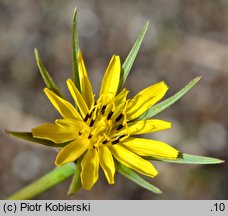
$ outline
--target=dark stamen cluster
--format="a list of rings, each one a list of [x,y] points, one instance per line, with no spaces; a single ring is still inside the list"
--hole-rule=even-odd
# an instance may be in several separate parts
[[[121,113],[114,119],[110,119],[113,117],[114,111],[112,110],[108,113],[106,115],[105,113],[107,108],[107,105],[103,105],[100,107],[94,106],[94,107],[91,112],[87,113],[84,119],[84,123],[85,121],[89,126],[90,128],[94,127],[95,131],[100,128],[96,128],[96,122],[99,122],[100,118],[99,115],[100,117],[99,113],[104,116],[104,113],[105,115],[107,120],[112,120],[112,123],[108,123],[107,121],[107,131],[105,128],[101,136],[106,135],[104,138],[102,142],[102,144],[106,144],[111,142],[112,145],[116,144],[120,142],[121,138],[125,137],[125,135],[121,135],[113,138],[110,140],[110,138],[105,138],[108,137],[110,129],[113,130],[113,129],[117,131],[121,130],[124,126],[123,123],[124,119],[124,115],[125,114]],[[87,138],[90,139],[96,134],[96,133],[92,135],[92,133],[90,133]],[[82,135],[83,132],[78,132],[79,136]],[[113,127],[111,128],[108,127]]]
[[[108,143],[108,140],[105,140],[101,143],[104,144]]]
[[[124,137],[126,135],[123,135],[119,136],[116,140],[112,141],[112,144],[117,144],[120,140],[120,139]]]
[[[103,107],[102,105],[101,114],[104,114],[106,107],[106,105],[104,105]]]
[[[111,118],[114,113],[114,112],[111,111],[108,115],[107,118],[108,120],[111,119]]]
[[[84,119],[85,123],[89,118],[90,117],[88,113],[87,113]]]
[[[118,122],[122,119],[123,115],[122,112],[116,119],[115,121]]]
[[[89,127],[92,127],[94,124],[95,120],[91,119],[91,121],[89,125]]]
[[[121,123],[116,129],[117,131],[123,128],[124,127]]]
[[[112,141],[112,144],[117,144],[119,141],[119,139]]]

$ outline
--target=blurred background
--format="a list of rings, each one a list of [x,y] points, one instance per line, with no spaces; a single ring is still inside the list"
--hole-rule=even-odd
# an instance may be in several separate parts
[[[34,48],[38,49],[44,64],[62,91],[70,98],[64,81],[71,76],[71,22],[74,6],[78,6],[78,20],[80,45],[94,90],[98,94],[101,79],[112,55],[117,54],[124,60],[146,21],[150,19],[150,25],[142,46],[125,86],[131,91],[130,97],[142,89],[159,81],[164,80],[170,87],[166,97],[174,94],[196,76],[202,76],[201,81],[183,98],[156,118],[173,121],[172,129],[147,135],[148,138],[157,139],[168,143],[185,153],[216,157],[228,161],[227,123],[228,46],[228,0],[222,0],[168,0],[130,0],[82,0],[75,1],[71,0],[22,0],[18,1],[8,0],[0,0],[0,133],[0,198],[2,199],[53,169],[56,154],[55,150],[11,137],[4,133],[5,129],[20,131],[28,131],[44,122],[51,122],[59,116],[47,99],[42,91],[45,86],[37,68],[34,56]],[[156,195],[141,188],[120,175],[116,174],[114,185],[109,186],[102,173],[98,182],[91,191],[82,190],[76,195],[69,197],[66,193],[71,180],[69,180],[40,195],[37,199],[228,199],[228,168],[227,163],[216,165],[180,165],[158,162],[154,163],[159,171],[158,177],[149,180],[163,191],[163,195]]]

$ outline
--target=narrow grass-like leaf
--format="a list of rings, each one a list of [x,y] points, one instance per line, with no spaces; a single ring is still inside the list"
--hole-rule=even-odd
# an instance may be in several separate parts
[[[53,170],[27,186],[18,191],[5,199],[9,200],[26,200],[31,199],[37,196],[51,188],[60,183],[64,181],[70,177],[75,173],[75,165],[72,163],[68,163],[60,167],[57,167]]]
[[[136,119],[138,120],[141,120],[148,119],[154,116],[170,106],[180,99],[183,96],[201,79],[201,77],[197,77],[191,81],[183,88],[174,95],[167,99],[153,106],[140,116]]]
[[[40,144],[51,147],[62,147],[66,146],[69,142],[61,143],[62,144],[57,144],[51,141],[43,139],[33,137],[32,133],[30,132],[22,132],[10,131],[6,130],[5,132],[8,134],[24,140],[32,142],[39,144]]]
[[[122,87],[122,86],[126,80],[129,73],[131,69],[136,57],[143,40],[144,37],[149,25],[149,21],[147,21],[142,31],[138,37],[134,45],[131,50],[122,66],[121,77],[120,76],[120,81],[118,89],[119,92]]]
[[[146,181],[141,177],[138,175],[132,170],[128,168],[122,164],[118,162],[116,162],[116,167],[117,171],[127,178],[134,182],[140,186],[148,190],[158,194],[162,193],[161,190],[150,183]]]
[[[76,86],[79,91],[81,92],[80,81],[78,67],[78,61],[79,43],[78,38],[77,21],[77,6],[74,10],[73,16],[72,29],[72,61],[73,75],[73,79]]]
[[[82,186],[80,177],[81,169],[81,159],[78,159],[77,162],[76,166],[76,170],[72,181],[68,192],[68,195],[72,195],[76,193],[80,190]]]
[[[54,92],[61,97],[63,97],[61,93],[56,85],[48,72],[44,66],[41,60],[38,52],[36,48],[34,51],[37,64],[38,67],[42,77],[48,89],[52,90]]]
[[[178,158],[175,160],[171,160],[159,158],[149,157],[144,157],[148,160],[156,160],[164,162],[174,163],[187,164],[217,164],[222,163],[225,161],[216,158],[201,156],[194,155],[188,154],[183,154],[185,153],[181,154],[180,154]]]

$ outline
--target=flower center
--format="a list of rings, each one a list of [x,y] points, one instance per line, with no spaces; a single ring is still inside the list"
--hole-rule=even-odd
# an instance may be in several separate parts
[[[121,135],[118,134],[120,130],[124,127],[127,128],[126,116],[125,114],[126,100],[124,101],[118,106],[112,101],[109,101],[105,103],[103,103],[104,101],[100,102],[101,100],[100,98],[97,103],[95,103],[93,107],[89,113],[85,116],[84,121],[87,125],[88,127],[79,132],[79,135],[81,135],[89,139],[91,144],[91,147],[96,147],[100,145],[111,145],[116,144],[123,139],[127,138],[127,134]]]

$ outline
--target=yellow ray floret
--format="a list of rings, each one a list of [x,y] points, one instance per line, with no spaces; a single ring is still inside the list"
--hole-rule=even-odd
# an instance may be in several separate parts
[[[84,62],[83,57],[81,51],[79,51],[78,56],[78,63],[79,75],[81,91],[83,97],[89,109],[91,108],[91,107],[94,103],[94,95],[92,89],[92,88],[87,72]]]
[[[113,157],[109,149],[109,148],[104,145],[100,145],[98,149],[99,156],[100,162],[100,164],[104,172],[106,177],[109,184],[114,184],[115,165],[114,162]]]
[[[136,119],[138,117],[146,111],[153,105],[157,102],[164,96],[168,89],[167,85],[162,81],[145,89],[140,92],[129,101],[126,112],[127,118],[130,120]]]
[[[81,156],[85,151],[88,147],[89,145],[89,141],[86,139],[77,139],[64,147],[60,150],[56,158],[55,164],[58,166],[64,165],[66,163],[73,162]]]
[[[32,129],[33,136],[39,138],[50,140],[56,143],[63,143],[69,141],[74,140],[78,138],[78,133],[84,128],[88,126],[83,122],[84,121],[69,119],[57,119],[55,122],[55,124],[46,123],[38,127]]]
[[[102,81],[100,93],[100,96],[104,94],[108,95],[111,98],[115,97],[119,84],[120,78],[121,66],[120,61],[120,57],[114,55],[111,60],[107,68]]]
[[[47,139],[52,141],[56,143],[62,143],[76,139],[78,135],[75,133],[75,129],[73,128],[66,127],[62,127],[58,125],[54,124],[47,123],[33,129],[32,130],[33,136],[38,138]]]
[[[60,97],[53,92],[47,88],[45,88],[44,91],[47,96],[48,97],[50,101],[56,109],[63,117],[63,118],[76,119],[81,119],[81,117],[80,115],[71,103],[70,103],[64,99]]]
[[[143,159],[137,155],[126,149],[120,145],[118,144],[111,146],[110,149],[115,158],[121,163],[127,167],[128,167],[144,175],[151,177],[155,177],[158,173],[157,171],[152,164],[148,161]]]
[[[167,144],[166,143],[154,140],[150,140],[141,138],[128,138],[121,143],[124,147],[131,151],[136,153],[141,156],[151,156],[156,158],[175,159],[177,158],[179,151]]]
[[[71,79],[68,79],[67,82],[68,88],[77,106],[78,107],[81,114],[84,119],[89,110],[86,103],[84,99],[76,87]]]
[[[96,182],[98,180],[99,174],[99,157],[96,149],[92,148],[88,151],[88,152],[83,158],[81,164],[82,169],[81,176],[81,182],[84,189],[90,190]]]
[[[149,133],[153,132],[167,129],[171,128],[171,123],[166,121],[160,120],[153,119],[149,120],[143,120],[130,123],[129,123],[127,128],[124,128],[117,133],[120,134],[126,134],[128,133],[132,135],[135,134],[142,134]]]

